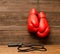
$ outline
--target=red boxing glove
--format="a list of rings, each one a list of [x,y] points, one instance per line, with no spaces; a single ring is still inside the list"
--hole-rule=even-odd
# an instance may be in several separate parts
[[[41,38],[45,38],[48,34],[50,30],[48,23],[46,19],[46,16],[44,12],[40,12],[39,17],[40,18],[39,27],[37,33],[37,35]]]
[[[30,10],[30,14],[28,18],[28,31],[30,32],[34,32],[32,33],[36,32],[39,25],[38,18],[37,19],[37,14],[38,14],[35,8],[33,8]]]

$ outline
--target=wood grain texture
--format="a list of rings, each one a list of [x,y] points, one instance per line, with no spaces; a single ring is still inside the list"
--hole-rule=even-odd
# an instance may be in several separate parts
[[[0,44],[0,54],[12,54],[14,51],[14,54],[38,54],[36,53],[41,54],[60,54],[60,45],[48,45],[44,46],[47,48],[47,51],[36,51],[24,52],[18,52],[16,47],[8,47],[4,45],[1,46]]]
[[[51,29],[50,32],[49,37],[45,39],[44,38],[44,43],[47,44],[60,44],[60,0],[39,0],[39,4],[38,5],[37,0],[0,0],[0,45],[4,44],[2,45],[7,44],[11,42],[16,42],[31,43],[40,43],[41,39],[40,40],[37,36],[36,38],[36,34],[35,36],[30,34],[29,32],[28,34],[27,27],[27,21],[29,13],[29,10],[34,7],[35,8],[36,8],[38,12],[42,11],[46,12],[47,20],[49,24]]]

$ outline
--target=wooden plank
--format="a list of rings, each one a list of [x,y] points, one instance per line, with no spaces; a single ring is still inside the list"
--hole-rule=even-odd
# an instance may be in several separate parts
[[[10,12],[18,12],[22,10],[23,12],[23,10],[26,11],[31,10],[29,9],[33,7],[37,8],[37,2],[38,1],[33,1],[35,0],[31,1],[27,1],[29,0],[24,1],[24,0],[23,1],[21,0],[20,1],[18,0],[16,3],[16,0],[14,1],[15,0],[11,1],[7,0],[8,1],[4,0],[2,1],[0,1],[0,12],[7,12],[5,11]],[[40,11],[47,11],[51,12],[49,11],[54,12],[60,12],[60,7],[59,9],[60,5],[59,1],[53,1],[55,2],[51,1],[46,2],[48,1],[43,1],[41,2],[40,0],[40,4],[38,6],[40,6]],[[48,6],[47,4],[48,2]],[[53,3],[54,3],[54,4],[53,5]],[[23,8],[23,6],[24,6],[24,7]]]
[[[24,14],[22,12],[22,16],[20,13],[15,13],[17,12],[13,13],[15,12],[11,13],[13,12],[8,13],[10,12],[6,13],[7,12],[3,13],[5,12],[1,13],[0,14],[0,26],[6,25],[4,26],[8,25],[6,26],[13,25],[19,25],[19,26],[23,25],[27,25],[28,13]],[[50,26],[54,26],[52,25],[56,26],[60,26],[60,22],[59,24],[60,20],[60,13],[58,12],[46,12],[47,18],[47,20]],[[21,22],[22,22],[22,23],[21,24]],[[55,22],[55,23],[54,24],[54,22]]]
[[[27,26],[19,26],[14,25],[10,26],[0,26],[0,31],[27,31]],[[55,30],[60,30],[60,26],[50,26],[51,31],[52,29]]]
[[[60,45],[48,45],[44,46],[47,48],[47,51],[36,51],[24,52],[18,52],[16,48],[17,47],[7,47],[7,44],[5,47],[5,45],[1,45],[3,46],[0,46],[0,53],[3,54],[12,54],[14,51],[14,54],[38,54],[36,53],[41,54],[60,54]]]
[[[38,43],[42,41],[37,37],[33,35],[30,35],[27,30],[27,27],[25,30],[25,27],[18,27],[16,26],[12,27],[14,26],[9,27],[11,26],[7,27],[6,25],[7,29],[6,30],[3,29],[4,28],[4,25],[3,28],[2,28],[3,30],[0,30],[0,44],[7,44],[11,42],[17,42],[30,43]],[[47,44],[60,44],[60,40],[59,42],[60,38],[60,28],[59,30],[60,27],[54,27],[56,28],[52,27],[50,33],[49,37],[46,39],[44,39],[44,43]],[[18,29],[21,28],[20,30]],[[9,29],[8,30],[8,28],[9,28]],[[15,29],[12,29],[13,28]],[[57,38],[56,39],[56,37],[57,37]],[[46,42],[45,43],[45,41],[46,41]]]
[[[18,38],[17,37],[15,39],[9,39],[9,38],[7,38],[5,39],[3,38],[3,40],[0,40],[0,45],[7,45],[8,43],[21,43],[22,42],[22,43],[40,44],[41,43],[41,39],[29,38],[29,36],[26,36],[25,38],[21,38],[20,37]],[[60,41],[56,41],[56,40],[60,40],[58,35],[57,38],[55,38],[51,36],[50,38],[47,39],[47,40],[43,40],[43,42],[42,43],[46,44],[46,45],[60,45]],[[56,36],[55,37],[56,37]],[[52,38],[51,37],[52,37]]]

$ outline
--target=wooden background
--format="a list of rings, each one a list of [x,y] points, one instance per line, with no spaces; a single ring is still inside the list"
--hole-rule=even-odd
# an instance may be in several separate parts
[[[43,11],[46,12],[47,18],[48,21],[51,29],[48,39],[45,39],[46,44],[60,44],[60,0],[39,0],[39,4],[38,5],[37,0],[0,0],[0,45],[2,45],[7,44],[11,42],[16,42],[14,43],[18,42],[19,44],[19,42],[28,43],[40,43],[40,39],[39,39],[35,37],[32,36],[34,35],[30,35],[27,30],[27,20],[29,12],[30,9],[34,7],[35,8],[39,11]]]

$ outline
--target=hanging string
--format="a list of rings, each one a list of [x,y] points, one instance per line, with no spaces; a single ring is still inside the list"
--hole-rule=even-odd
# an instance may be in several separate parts
[[[40,11],[40,7],[39,0],[37,0],[37,9],[39,13]]]

